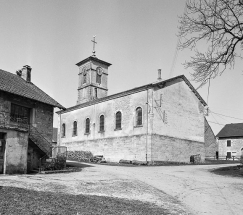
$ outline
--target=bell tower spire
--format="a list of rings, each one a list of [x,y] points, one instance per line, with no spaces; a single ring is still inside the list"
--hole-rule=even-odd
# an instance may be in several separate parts
[[[93,55],[83,60],[76,64],[79,68],[79,76],[78,91],[78,95],[77,104],[81,104],[87,102],[97,99],[105,97],[108,95],[108,68],[111,64],[102,60],[98,59],[95,54],[95,44],[98,44],[95,40],[95,35],[91,41],[93,42]]]

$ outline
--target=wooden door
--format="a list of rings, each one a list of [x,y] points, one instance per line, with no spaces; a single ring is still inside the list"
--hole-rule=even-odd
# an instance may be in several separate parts
[[[5,152],[5,148],[6,142],[4,139],[0,139],[0,174],[3,174],[4,170],[4,159],[5,155],[4,157]]]

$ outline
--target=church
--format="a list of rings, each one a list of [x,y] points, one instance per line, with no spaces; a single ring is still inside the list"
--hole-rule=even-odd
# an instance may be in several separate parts
[[[203,163],[207,152],[207,145],[211,147],[209,154],[215,154],[215,149],[216,143],[206,143],[205,132],[206,134],[205,126],[207,123],[205,117],[206,103],[184,75],[182,75],[165,80],[161,80],[161,70],[158,70],[158,80],[153,83],[138,87],[112,95],[108,95],[108,69],[111,64],[96,57],[94,50],[93,55],[77,63],[79,80],[78,85],[78,89],[77,104],[64,110],[58,111],[58,145],[62,146],[66,146],[69,152],[89,151],[94,155],[102,155],[109,162],[119,162],[120,159],[150,162],[158,162],[162,161],[175,162],[190,162],[190,156],[195,155],[199,155]]]

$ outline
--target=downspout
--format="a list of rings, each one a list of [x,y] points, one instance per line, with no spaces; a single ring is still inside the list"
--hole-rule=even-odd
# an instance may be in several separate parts
[[[146,138],[146,163],[147,161],[147,156],[148,148],[147,150],[148,144],[148,124],[149,126],[148,119],[148,110],[149,106],[148,101],[148,87],[147,90],[147,103],[146,101],[147,107],[147,125]]]
[[[59,139],[59,146],[61,146],[61,136],[62,132],[62,128],[61,124],[62,126],[61,119],[61,112],[59,116],[59,122],[60,120],[59,125],[60,123],[59,127],[60,125]],[[66,130],[66,125],[65,128]],[[65,130],[65,132],[66,132],[66,131]]]

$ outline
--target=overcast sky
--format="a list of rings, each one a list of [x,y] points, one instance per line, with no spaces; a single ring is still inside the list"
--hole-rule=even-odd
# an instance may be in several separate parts
[[[176,51],[178,26],[178,16],[183,15],[186,0],[71,0],[0,0],[0,68],[13,73],[27,64],[32,67],[32,82],[42,89],[65,107],[76,106],[78,81],[78,68],[75,64],[92,55],[92,36],[96,35],[97,44],[96,49],[96,57],[112,64],[109,69],[108,91],[109,95],[153,82],[157,80],[157,69],[162,69],[162,78],[166,79],[183,74],[191,81],[190,70],[184,69],[182,63],[189,59],[193,53],[186,50],[178,52],[173,71],[171,70]],[[200,94],[208,104],[211,111],[216,112],[209,115],[208,120],[215,123],[209,123],[216,134],[226,123],[235,123],[243,121],[215,114],[216,113],[243,119],[243,75],[242,71],[243,61],[237,60],[234,69],[228,70],[220,77],[211,81],[210,92],[207,100],[208,85],[198,90]],[[192,82],[193,86],[197,88],[198,83]],[[55,119],[54,126],[58,126]]]

